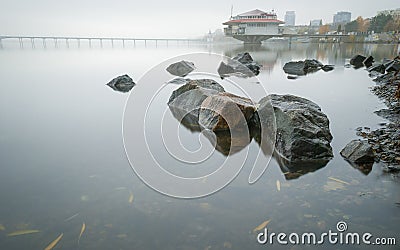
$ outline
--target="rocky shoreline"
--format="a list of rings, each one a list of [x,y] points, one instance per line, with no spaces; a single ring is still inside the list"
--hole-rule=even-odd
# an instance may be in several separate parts
[[[374,112],[378,115],[388,120],[388,122],[381,124],[383,127],[372,131],[368,128],[357,128],[357,135],[363,137],[371,146],[375,156],[375,161],[383,163],[384,166],[383,171],[390,173],[395,173],[398,177],[400,169],[400,100],[396,97],[396,93],[398,90],[400,82],[400,76],[399,71],[393,71],[382,74],[376,74],[370,71],[370,75],[377,84],[376,86],[372,87],[371,92],[375,94],[379,99],[383,100],[387,108]]]

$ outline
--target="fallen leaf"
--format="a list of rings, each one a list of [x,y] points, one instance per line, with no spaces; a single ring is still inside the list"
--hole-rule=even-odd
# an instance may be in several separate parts
[[[281,189],[281,185],[279,180],[277,180],[276,183],[277,190],[280,191]]]
[[[78,246],[80,241],[80,240],[84,232],[86,227],[85,223],[83,223],[81,229],[78,239]]]
[[[265,221],[255,228],[254,227],[253,232],[256,232],[262,230],[269,224],[270,220],[267,220]]]
[[[232,247],[232,243],[225,241],[227,242],[224,242],[223,246],[224,248],[228,248],[231,249]]]
[[[1,223],[0,225],[0,231],[4,231],[5,229],[5,228]]]
[[[7,236],[16,236],[30,234],[41,232],[38,230],[20,230],[18,231],[17,231],[7,234]]]
[[[61,239],[63,237],[63,233],[62,232],[59,236],[46,247],[45,250],[50,250],[54,248]]]
[[[134,197],[132,192],[131,191],[128,201],[129,203],[133,203]]]

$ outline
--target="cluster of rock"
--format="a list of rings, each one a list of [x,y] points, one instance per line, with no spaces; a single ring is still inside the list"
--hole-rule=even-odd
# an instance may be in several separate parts
[[[132,78],[125,74],[117,77],[111,80],[107,85],[113,89],[113,90],[125,93],[125,92],[129,92],[136,84],[133,82]]]
[[[284,72],[291,75],[301,76],[318,71],[322,69],[324,71],[330,71],[334,69],[334,65],[325,65],[315,59],[307,59],[303,61],[298,61],[290,62],[286,63],[283,68]],[[288,76],[290,77],[288,78],[294,78],[292,77]]]
[[[363,149],[367,149],[367,145],[369,146],[368,150],[364,150],[360,152],[354,152],[355,155],[365,154],[363,159],[368,159],[367,162],[357,162],[346,154],[341,154],[353,164],[365,169],[366,163],[371,167],[374,161],[379,161],[385,164],[385,170],[389,172],[400,171],[400,103],[395,94],[400,84],[400,75],[398,74],[400,70],[400,61],[397,59],[393,60],[385,59],[380,63],[370,65],[366,63],[373,61],[372,57],[367,57],[360,55],[353,57],[351,63],[359,62],[363,59],[363,65],[367,67],[369,74],[377,84],[372,88],[372,92],[385,102],[387,108],[374,112],[390,122],[377,130],[372,131],[368,128],[357,128],[357,135],[363,137],[365,141],[359,142],[363,144]],[[349,149],[355,142],[351,142],[346,148]],[[359,148],[352,148],[356,151]]]
[[[258,104],[249,99],[226,92],[220,84],[210,79],[203,79],[199,80],[190,80],[171,94],[168,105],[176,119],[193,131],[200,131],[204,130],[211,131],[215,134],[217,143],[216,149],[225,154],[231,154],[240,150],[249,144],[253,137],[262,146],[262,140],[273,140],[270,144],[275,145],[275,151],[276,157],[290,163],[298,163],[307,162],[312,165],[313,161],[319,164],[323,161],[325,165],[333,156],[330,144],[332,137],[329,128],[329,121],[318,105],[306,99],[290,95],[272,95],[266,96]],[[276,136],[263,136],[265,132],[260,128],[275,128],[276,125]],[[228,134],[229,139],[225,139]]]
[[[222,79],[228,77],[233,76],[246,77],[250,77],[259,75],[260,71],[261,65],[254,61],[250,54],[247,52],[239,54],[238,55],[232,58],[227,63],[223,62],[221,62],[219,66],[217,71],[220,76]]]

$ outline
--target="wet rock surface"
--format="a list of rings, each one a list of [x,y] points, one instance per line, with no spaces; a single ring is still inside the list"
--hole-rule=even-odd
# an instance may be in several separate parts
[[[251,118],[256,110],[255,104],[249,99],[231,94],[229,93],[223,92],[208,97],[202,102],[201,107],[199,114],[199,124],[203,127],[209,129],[213,131],[226,131],[234,129],[247,130],[248,128],[248,123]]]
[[[238,55],[234,57],[226,63],[225,62],[221,62],[217,70],[217,71],[221,78],[224,78],[232,76],[245,77],[250,77],[257,76],[260,72],[261,65],[254,61],[250,54],[246,52],[244,53],[238,54]]]
[[[388,120],[388,123],[381,124],[381,128],[372,131],[368,128],[357,128],[357,135],[363,137],[371,147],[376,161],[384,163],[383,171],[392,173],[395,172],[399,173],[400,167],[400,101],[396,96],[396,92],[399,89],[400,79],[399,69],[396,70],[396,64],[400,61],[385,59],[382,63],[377,65],[377,74],[370,75],[377,84],[370,90],[384,102],[387,108],[381,110],[375,111],[376,114]],[[367,71],[374,71],[370,69]]]
[[[182,60],[182,61],[174,63],[168,66],[166,70],[171,74],[177,76],[183,77],[187,75],[196,69],[194,63],[187,61]]]
[[[324,65],[320,62],[318,60],[312,59],[307,59],[303,61],[290,62],[286,63],[283,68],[284,72],[291,75],[303,76],[309,73],[315,72],[321,69],[326,72],[334,69],[334,65]]]
[[[108,83],[106,84],[114,90],[116,91],[125,93],[130,91],[136,84],[133,82],[132,78],[125,74],[117,77],[113,79]]]
[[[370,144],[366,141],[356,140],[354,140],[349,143],[341,150],[340,154],[347,160],[352,163],[360,164],[367,163],[373,163],[374,161],[374,153]]]
[[[304,98],[291,95],[275,95],[273,94],[261,99],[257,113],[262,113],[266,112],[267,114],[262,116],[267,121],[261,121],[267,124],[267,128],[272,121],[268,121],[268,115],[269,110],[263,111],[264,103],[271,103],[276,121],[276,141],[275,145],[277,153],[284,159],[289,162],[302,162],[312,160],[330,160],[333,156],[332,150],[330,143],[333,138],[330,132],[328,119],[319,106],[313,102]]]

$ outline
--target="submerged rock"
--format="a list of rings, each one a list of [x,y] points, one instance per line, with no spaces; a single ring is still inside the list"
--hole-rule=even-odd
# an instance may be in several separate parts
[[[175,78],[167,82],[169,84],[175,84],[180,85],[185,84],[191,80],[192,79],[180,77],[176,77],[178,78]]]
[[[330,143],[333,137],[330,132],[328,119],[319,106],[313,102],[304,98],[291,95],[270,95],[263,98],[259,103],[259,107],[257,111],[258,115],[262,114],[263,120],[259,122],[266,123],[265,127],[270,127],[273,123],[273,116],[269,114],[271,112],[265,103],[272,105],[276,123],[276,136],[275,149],[280,156],[285,160],[289,162],[304,162],[312,160],[330,160],[333,155]]]
[[[214,131],[222,131],[243,129],[247,130],[248,126],[247,123],[252,117],[256,109],[255,104],[249,99],[228,93],[218,93],[218,94],[209,96],[202,102],[201,107],[199,114],[199,124],[203,127],[210,130]]]
[[[136,85],[133,81],[132,78],[126,74],[117,77],[111,80],[107,85],[113,89],[113,90],[121,92],[128,92]]]
[[[194,69],[195,71],[195,67],[194,63],[187,61],[182,60],[182,61],[174,63],[168,66],[166,70],[171,74],[177,76],[183,77],[187,75],[193,71]]]
[[[374,153],[372,148],[367,141],[355,140],[353,140],[342,149],[340,153],[345,159],[352,163],[360,164],[367,163],[373,163],[375,158]]]

